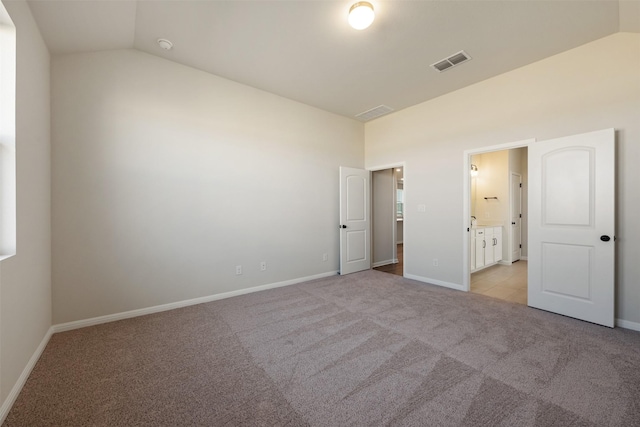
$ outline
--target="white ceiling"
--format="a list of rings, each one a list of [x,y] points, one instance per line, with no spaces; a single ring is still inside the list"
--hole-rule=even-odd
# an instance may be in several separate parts
[[[243,1],[183,0],[177,1],[79,0],[28,0],[34,17],[52,54],[58,54],[126,48],[133,48],[348,117],[383,104],[398,110],[620,31],[640,31],[640,0],[540,0],[474,1],[440,0],[389,1],[371,0],[376,12],[376,19],[370,28],[358,32],[347,25],[347,11],[354,0]],[[429,65],[464,49],[473,59],[442,73],[435,72]],[[173,41],[174,50],[164,51],[155,42],[159,37]]]

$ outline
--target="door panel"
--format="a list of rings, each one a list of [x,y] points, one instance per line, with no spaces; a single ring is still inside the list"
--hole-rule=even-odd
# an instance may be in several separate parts
[[[347,221],[365,221],[366,208],[365,203],[367,198],[366,195],[367,181],[365,177],[360,176],[348,175],[346,178],[346,185],[347,195],[346,199],[347,207],[347,215],[345,219]]]
[[[587,246],[550,243],[544,243],[542,247],[542,262],[543,292],[553,294],[590,301],[591,296],[591,281],[593,248]],[[567,268],[556,268],[559,264],[555,260],[562,260],[562,265]]]
[[[495,251],[496,241],[495,243],[493,228],[486,228],[484,237],[485,243],[485,252],[484,265],[488,265],[495,262]]]
[[[495,243],[494,248],[494,261],[497,262],[503,260],[503,238],[502,227],[494,227],[494,239]]]
[[[365,170],[341,167],[340,172],[340,275],[371,269],[370,214],[370,172]]]
[[[600,131],[535,143],[529,145],[529,181],[530,185],[529,226],[529,272],[528,301],[530,306],[612,327],[614,323],[614,269],[615,247],[614,243],[615,171],[615,134],[613,128]],[[599,238],[603,235],[610,236],[610,240],[604,241]]]
[[[543,156],[542,163],[543,192],[542,196],[543,210],[543,223],[547,226],[557,225],[580,226],[592,226],[592,215],[594,207],[593,180],[595,176],[594,166],[595,158],[595,150],[572,147],[553,151]]]
[[[345,230],[347,242],[347,262],[350,263],[360,261],[366,260],[366,241],[367,243],[366,232],[363,230],[349,230]]]
[[[521,179],[521,175],[512,172],[510,181],[511,191],[511,243],[510,247],[512,252],[510,261],[515,262],[521,258],[521,202],[522,196]]]
[[[486,246],[484,231],[476,230],[476,243],[475,260],[476,268],[484,267],[485,263],[485,256],[484,254]]]

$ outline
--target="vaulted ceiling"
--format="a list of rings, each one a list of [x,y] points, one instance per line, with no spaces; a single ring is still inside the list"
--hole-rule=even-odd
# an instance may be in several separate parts
[[[350,117],[380,105],[399,110],[620,31],[640,31],[640,0],[514,0],[500,1],[484,0],[462,1],[455,0],[371,1],[377,16],[371,27],[358,32],[347,25],[347,13],[354,0],[242,1],[182,0],[178,1],[78,0],[28,0],[29,5],[52,55],[113,49],[133,48],[338,114]],[[472,60],[440,73],[429,65],[462,50],[469,54]],[[170,39],[174,46],[172,50],[162,50],[157,43],[158,38]]]

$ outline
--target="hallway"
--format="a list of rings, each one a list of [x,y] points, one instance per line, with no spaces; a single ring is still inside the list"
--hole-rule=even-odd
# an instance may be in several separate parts
[[[382,266],[374,268],[375,270],[392,274],[396,275],[403,276],[403,244],[397,244],[397,251],[398,263],[393,264],[389,264]]]

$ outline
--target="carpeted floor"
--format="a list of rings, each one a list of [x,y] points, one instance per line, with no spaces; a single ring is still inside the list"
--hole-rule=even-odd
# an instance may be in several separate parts
[[[374,271],[345,275],[53,335],[3,426],[238,426],[590,426],[640,426],[640,333],[619,329],[614,330],[475,294],[457,292]]]

